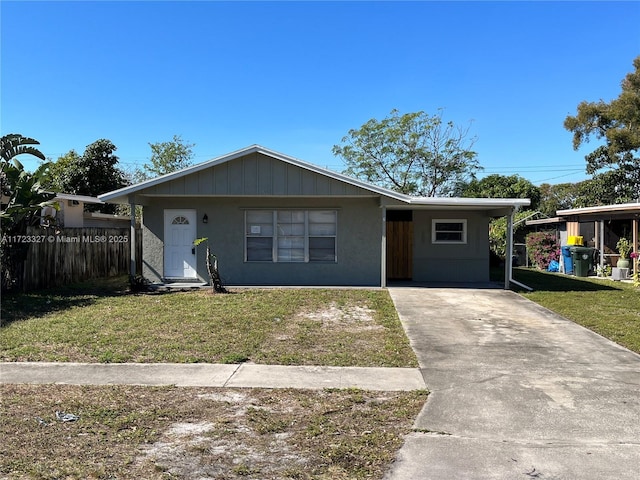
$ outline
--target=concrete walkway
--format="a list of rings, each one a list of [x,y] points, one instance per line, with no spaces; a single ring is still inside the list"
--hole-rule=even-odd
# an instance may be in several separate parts
[[[215,387],[249,387],[319,389],[326,388],[358,388],[370,390],[399,391],[425,389],[425,384],[418,368],[372,368],[350,367],[298,366],[277,366],[250,364],[131,364],[49,363],[45,362],[29,363],[15,362],[17,363],[0,363],[0,383],[101,385],[122,384],[158,386],[163,385]]]
[[[391,288],[390,292],[419,361],[430,395],[414,426],[420,430],[408,436],[386,480],[525,479],[620,480],[640,478],[640,356],[625,349],[509,291],[487,289]]]

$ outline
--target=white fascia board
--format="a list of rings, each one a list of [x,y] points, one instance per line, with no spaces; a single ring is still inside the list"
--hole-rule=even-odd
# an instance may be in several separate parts
[[[56,193],[54,200],[58,199],[61,200],[73,200],[80,201],[86,203],[99,204],[103,204],[104,202],[98,198],[89,196],[70,194]]]
[[[588,207],[560,210],[556,211],[556,215],[560,216],[564,216],[586,214],[608,213],[632,211],[640,211],[640,203],[635,203],[617,204],[611,205]]]
[[[455,197],[414,197],[409,201],[413,205],[435,206],[469,208],[496,208],[511,207],[518,208],[531,205],[530,199],[512,198],[477,198]]]
[[[541,225],[556,224],[561,223],[566,221],[565,219],[557,216],[555,217],[532,220],[528,220],[524,223],[527,225]]]

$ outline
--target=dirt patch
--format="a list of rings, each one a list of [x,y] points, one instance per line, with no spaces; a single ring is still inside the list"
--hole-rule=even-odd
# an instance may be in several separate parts
[[[297,319],[304,319],[321,322],[323,327],[333,329],[338,328],[346,332],[355,333],[374,330],[382,331],[385,327],[376,323],[375,318],[375,311],[369,308],[358,305],[353,305],[339,306],[335,303],[331,303],[325,309],[309,312],[302,312],[297,315]]]
[[[109,386],[95,387],[60,385],[1,385],[0,391],[3,401],[0,437],[13,439],[0,445],[0,478],[75,479],[107,478],[184,479],[382,479],[426,398],[426,392],[371,392],[356,390],[284,390]],[[79,420],[65,423],[56,419],[55,410],[76,414]]]
[[[284,332],[279,332],[273,336],[274,340],[281,342],[292,341],[298,342],[312,331],[361,335],[366,332],[386,330],[384,326],[376,323],[374,310],[360,305],[352,305],[340,306],[334,302],[323,308],[309,311],[307,310],[297,313],[288,324],[288,329]],[[315,341],[314,345],[319,346],[321,342]]]

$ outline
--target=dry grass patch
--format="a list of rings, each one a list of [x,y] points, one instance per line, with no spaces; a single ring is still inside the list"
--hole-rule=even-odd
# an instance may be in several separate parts
[[[0,435],[7,440],[0,445],[0,474],[2,478],[65,479],[107,478],[184,479],[382,479],[426,398],[426,392],[372,392],[357,390],[324,390],[320,391],[252,389],[158,388],[123,386],[100,387],[49,385],[1,385],[3,407]],[[64,423],[55,418],[56,409],[80,416],[77,421]]]
[[[96,284],[3,297],[2,308],[3,325],[0,329],[0,361],[144,362],[178,362],[236,363],[246,361],[265,364],[305,365],[416,367],[417,362],[387,291],[380,290],[331,289],[241,289],[228,295],[212,295],[207,291],[154,294],[133,294],[125,292],[126,284],[111,282],[104,285]]]

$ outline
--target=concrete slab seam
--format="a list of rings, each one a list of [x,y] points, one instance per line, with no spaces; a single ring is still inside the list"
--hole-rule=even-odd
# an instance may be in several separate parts
[[[226,388],[227,386],[238,372],[243,365],[242,364],[238,364],[237,366],[231,374],[223,384],[222,388]]]

